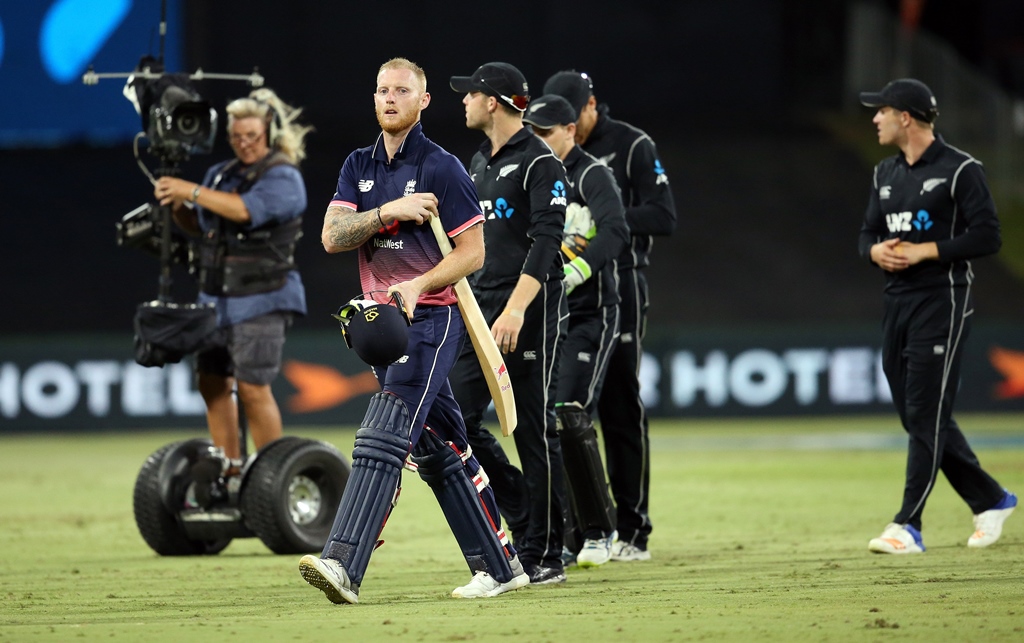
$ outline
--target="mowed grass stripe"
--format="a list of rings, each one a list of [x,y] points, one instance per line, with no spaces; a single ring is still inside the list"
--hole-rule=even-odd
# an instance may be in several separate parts
[[[964,547],[972,529],[970,513],[942,478],[929,502],[923,533],[929,551],[922,556],[888,557],[868,554],[866,545],[895,513],[901,492],[905,455],[901,448],[850,442],[844,435],[904,441],[894,417],[658,422],[652,423],[652,561],[640,563],[614,563],[592,570],[571,570],[565,586],[529,588],[489,601],[458,601],[447,595],[470,576],[428,487],[412,475],[405,475],[401,500],[383,535],[386,544],[374,554],[357,606],[334,606],[298,576],[298,556],[274,556],[256,539],[238,539],[220,555],[207,558],[161,558],[152,553],[137,534],[131,510],[131,487],[144,458],[163,444],[193,435],[180,432],[54,436],[6,436],[0,447],[0,641],[135,640],[159,641],[220,640],[490,641],[505,637],[520,641],[851,640],[1021,640],[1024,636],[1024,514],[1010,518],[1001,542],[978,552]],[[1024,428],[1022,416],[979,416],[960,419],[969,438],[1008,438],[997,447],[978,446],[982,463],[1009,488],[1024,491],[1024,449],[1011,442]],[[350,453],[353,430],[297,429],[293,433],[328,440]]]

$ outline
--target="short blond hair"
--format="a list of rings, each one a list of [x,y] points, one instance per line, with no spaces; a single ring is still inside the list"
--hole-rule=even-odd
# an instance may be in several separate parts
[[[380,66],[377,76],[387,70],[400,69],[409,70],[414,74],[421,84],[421,91],[425,93],[427,86],[427,81],[425,71],[417,64],[403,57],[397,57],[389,60]]]

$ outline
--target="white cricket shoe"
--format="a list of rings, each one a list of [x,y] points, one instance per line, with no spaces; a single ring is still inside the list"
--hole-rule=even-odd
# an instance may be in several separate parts
[[[611,560],[616,561],[644,561],[652,559],[649,551],[627,542],[623,541],[614,541],[612,548]]]
[[[506,583],[500,583],[485,571],[478,571],[467,585],[453,589],[451,596],[455,598],[481,598],[494,597],[509,591],[515,590],[530,584],[529,576],[521,572]]]
[[[581,550],[577,555],[576,559],[577,567],[584,568],[594,567],[605,564],[611,560],[612,550],[612,545],[616,538],[617,532],[613,531],[610,535],[604,538],[596,539],[586,539]]]
[[[926,549],[923,543],[921,533],[911,525],[901,525],[897,523],[889,523],[880,536],[869,541],[869,550],[876,553],[901,554],[923,553]]]
[[[353,585],[344,569],[338,561],[331,559],[322,559],[313,555],[305,555],[300,559],[299,570],[304,580],[311,585],[321,590],[332,603],[339,604],[345,603],[354,604],[358,603],[358,587]]]
[[[967,546],[973,548],[983,548],[995,543],[1000,538],[1003,524],[1018,504],[1016,495],[1004,489],[1004,495],[1000,502],[992,508],[974,516],[975,531],[968,540]]]

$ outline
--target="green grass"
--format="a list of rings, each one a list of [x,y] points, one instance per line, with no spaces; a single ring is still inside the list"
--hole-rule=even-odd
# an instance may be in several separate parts
[[[868,554],[866,546],[896,511],[901,491],[905,452],[898,448],[834,449],[821,436],[840,436],[846,444],[880,444],[899,431],[893,417],[877,418],[660,422],[652,428],[652,561],[611,564],[589,571],[572,569],[564,586],[529,588],[491,600],[458,601],[447,595],[470,576],[428,488],[407,474],[401,500],[383,535],[386,543],[372,558],[357,606],[334,606],[299,577],[296,556],[272,556],[257,539],[239,539],[215,557],[161,558],[152,553],[137,534],[131,508],[131,490],[140,464],[157,447],[184,437],[181,432],[122,434],[0,437],[0,641],[148,640],[275,641],[351,640],[356,641],[685,641],[689,640],[768,641],[1020,641],[1024,633],[1024,517],[1012,517],[1000,543],[983,551],[968,550],[964,544],[972,529],[970,512],[942,478],[929,502],[923,531],[928,552],[921,556],[889,557]],[[983,463],[1005,486],[1024,492],[1024,438],[1024,416],[963,416],[960,423],[978,444],[1003,444],[977,449]],[[295,434],[326,439],[349,452],[354,434],[349,430],[294,430]]]

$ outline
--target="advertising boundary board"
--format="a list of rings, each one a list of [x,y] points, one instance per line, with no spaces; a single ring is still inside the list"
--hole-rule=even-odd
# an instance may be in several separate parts
[[[892,412],[889,389],[880,370],[878,326],[870,324],[851,326],[786,326],[773,329],[730,327],[720,329],[656,328],[647,334],[641,371],[642,393],[650,417],[711,417],[876,414]],[[162,368],[145,368],[134,363],[130,335],[97,334],[93,335],[0,337],[0,434],[40,431],[92,431],[205,426],[203,401],[196,390],[190,359]],[[286,426],[353,425],[362,419],[369,396],[380,389],[370,369],[347,350],[338,332],[296,330],[287,337],[282,371],[273,386]],[[1024,328],[1008,324],[977,324],[966,346],[956,409],[962,412],[1024,412]]]

